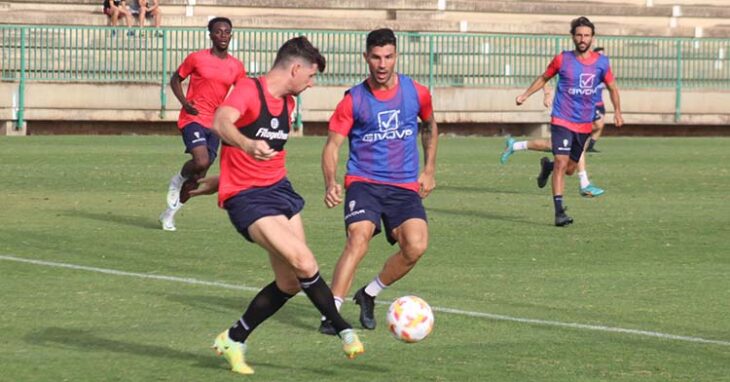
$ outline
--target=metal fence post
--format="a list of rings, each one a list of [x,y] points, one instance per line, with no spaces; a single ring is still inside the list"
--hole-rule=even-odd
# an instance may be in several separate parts
[[[26,63],[26,27],[21,27],[21,31],[20,64],[20,74],[18,96],[19,99],[18,102],[17,121],[15,129],[18,130],[22,130],[25,122],[24,120],[25,92],[26,70],[25,71]]]
[[[435,63],[434,40],[434,35],[429,33],[429,80],[428,84],[429,92],[433,94],[434,80],[434,67]]]
[[[677,52],[677,65],[675,93],[675,123],[679,122],[681,118],[681,106],[682,84],[683,63],[682,46],[682,40],[678,38],[676,42]]]
[[[160,94],[160,100],[161,104],[160,109],[160,119],[164,119],[166,114],[166,105],[167,99],[166,94],[167,70],[168,63],[167,56],[167,51],[168,31],[163,29],[162,54],[162,74]]]

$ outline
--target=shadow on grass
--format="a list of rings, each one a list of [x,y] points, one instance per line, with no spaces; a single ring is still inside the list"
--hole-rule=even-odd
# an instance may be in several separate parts
[[[118,224],[147,229],[161,229],[159,224],[156,219],[157,214],[143,217],[135,216],[128,216],[116,214],[110,212],[104,213],[86,211],[74,209],[61,210],[61,214],[71,217],[78,217],[93,220]]]
[[[191,362],[195,367],[220,370],[224,373],[227,366],[222,357],[215,356],[213,352],[207,355],[186,352],[163,346],[136,343],[125,341],[103,338],[89,331],[55,327],[50,327],[41,331],[27,335],[25,341],[36,346],[41,345],[56,346],[60,348],[71,349],[76,351],[93,352],[120,353],[138,356],[162,358],[187,362]],[[252,367],[268,367],[276,369],[292,370],[300,372],[304,371],[324,377],[330,377],[341,373],[336,370],[310,367],[303,367],[299,365],[290,365],[268,362],[252,362]],[[345,363],[344,368],[360,371],[383,373],[389,372],[391,370],[360,363]]]
[[[255,293],[249,292],[244,292],[241,297],[224,297],[204,295],[195,295],[167,294],[166,296],[169,300],[189,306],[197,309],[211,311],[230,315],[232,322],[243,314],[248,305],[255,295]],[[315,332],[319,326],[320,314],[305,296],[297,296],[284,305],[279,311],[269,318],[269,319],[291,327]]]
[[[198,367],[220,369],[221,361],[212,353],[208,355],[203,355],[176,350],[168,347],[130,342],[104,338],[100,337],[89,331],[55,327],[51,327],[38,332],[27,335],[25,340],[34,345],[42,344],[64,348],[71,348],[78,351],[93,352],[108,352],[170,359],[193,362]]]
[[[478,193],[499,194],[531,194],[531,192],[527,192],[511,190],[500,189],[488,187],[482,187],[462,185],[438,185],[435,192],[444,191],[472,192]]]
[[[502,215],[479,211],[461,209],[457,210],[430,207],[427,211],[431,212],[450,215],[467,216],[492,220],[498,220],[544,227],[549,226],[552,221],[552,216],[544,219],[545,223],[523,219],[517,216],[511,215]]]

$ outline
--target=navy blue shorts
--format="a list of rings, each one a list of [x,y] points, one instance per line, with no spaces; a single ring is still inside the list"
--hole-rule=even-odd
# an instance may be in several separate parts
[[[594,116],[593,121],[596,121],[604,117],[606,113],[605,109],[605,105],[596,105],[595,108],[595,112]]]
[[[220,138],[212,132],[212,130],[207,128],[202,125],[195,122],[192,122],[184,126],[184,127],[181,131],[183,141],[186,147],[186,153],[190,153],[192,149],[199,146],[206,145],[208,150],[209,162],[211,164],[215,161],[220,143]]]
[[[578,133],[561,126],[551,125],[551,142],[553,155],[569,155],[571,160],[575,162],[579,161],[587,141],[590,136],[590,133]]]
[[[249,242],[253,242],[248,232],[248,228],[256,221],[263,217],[283,215],[290,219],[297,214],[303,209],[305,203],[302,197],[295,191],[287,178],[285,178],[280,181],[268,187],[260,187],[244,190],[224,202],[224,207],[227,211],[230,219],[232,223],[239,233],[243,235]]]
[[[416,192],[395,186],[360,182],[354,182],[347,188],[344,209],[344,218],[346,227],[353,223],[361,221],[372,221],[375,225],[374,236],[381,232],[381,219],[385,226],[387,240],[392,246],[396,241],[392,234],[392,230],[398,227],[405,221],[412,218],[417,218],[427,221],[427,216],[420,197]]]

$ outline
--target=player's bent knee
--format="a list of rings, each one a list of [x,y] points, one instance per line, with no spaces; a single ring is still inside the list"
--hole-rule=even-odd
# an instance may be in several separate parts
[[[291,261],[291,265],[298,277],[310,277],[314,275],[318,270],[318,266],[315,259],[313,255],[309,254],[303,254],[297,256]]]
[[[427,240],[421,240],[417,241],[410,241],[405,243],[401,247],[401,252],[404,257],[410,262],[414,263],[418,261],[426,251],[428,246]]]

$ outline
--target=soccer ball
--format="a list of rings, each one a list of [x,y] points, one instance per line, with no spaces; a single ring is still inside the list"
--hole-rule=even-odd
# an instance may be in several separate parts
[[[430,306],[421,298],[414,296],[405,296],[397,299],[391,304],[388,310],[387,315],[388,328],[395,338],[404,342],[411,343],[419,342],[425,338],[431,333],[434,323],[434,317]]]

